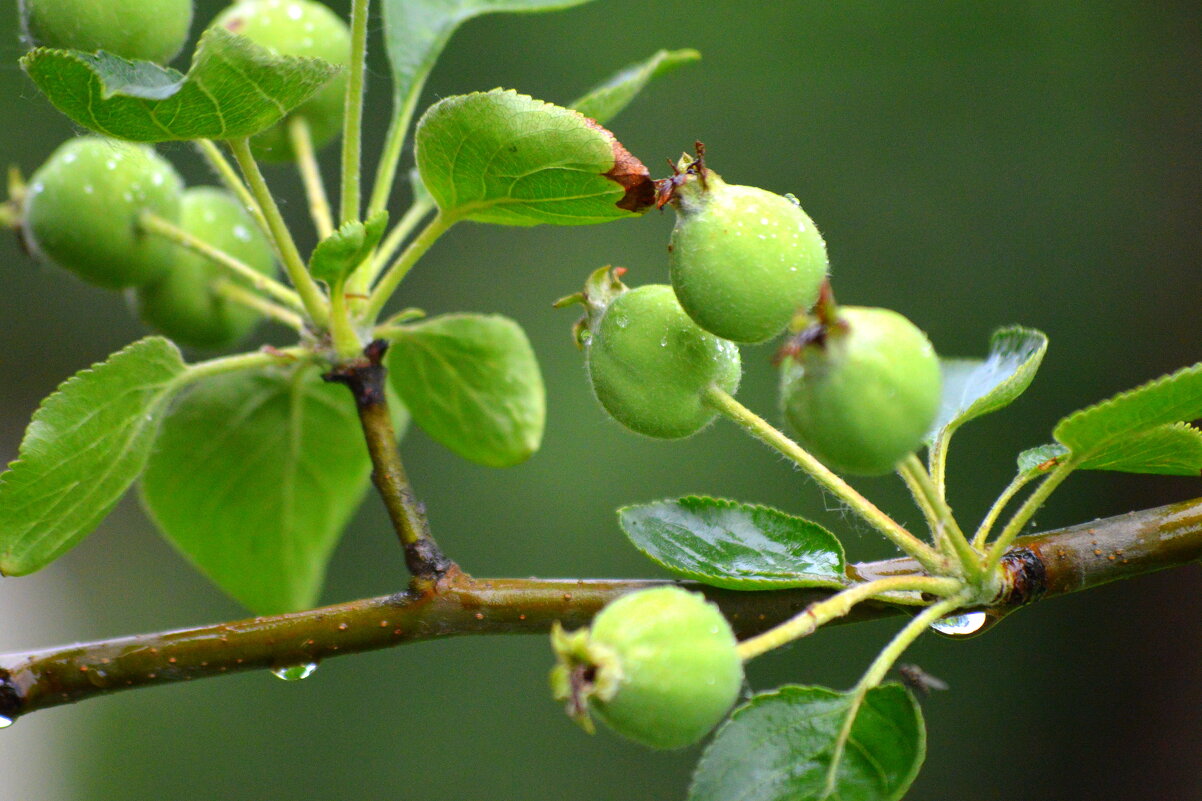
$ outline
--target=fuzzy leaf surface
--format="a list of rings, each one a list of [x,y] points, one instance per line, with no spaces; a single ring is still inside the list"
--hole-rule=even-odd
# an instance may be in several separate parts
[[[143,503],[164,536],[220,588],[257,614],[273,614],[311,607],[317,601],[330,554],[366,490],[371,467],[352,399],[344,387],[325,383],[311,367],[274,367],[219,376],[201,383],[179,401],[164,423],[158,446],[149,463],[141,485]]]
[[[376,247],[386,231],[388,219],[387,211],[380,211],[364,222],[350,221],[345,223],[318,244],[310,257],[309,270],[313,277],[334,286],[347,277]]]
[[[1060,459],[1069,453],[1068,449],[1058,444],[1052,443],[1039,446],[1025,450],[1018,455],[1017,460],[1019,474],[1036,474],[1048,472]]]
[[[162,337],[149,337],[132,344],[101,362],[74,375],[43,401],[27,429],[15,461],[0,476],[0,574],[24,575],[42,568],[74,546],[104,519],[144,467],[176,379],[187,369],[176,346]]]
[[[572,108],[602,124],[606,123],[626,108],[648,84],[652,79],[668,73],[683,65],[699,60],[702,56],[694,49],[671,50],[660,50],[646,60],[629,65],[570,104]]]
[[[730,720],[720,728],[698,764],[687,801],[894,801],[901,798],[914,780],[925,756],[925,730],[920,709],[910,693],[898,684],[886,684],[869,690],[858,713],[837,771],[833,792],[826,793],[826,780],[837,735],[851,706],[851,695],[821,687],[787,686],[757,696],[734,711]]]
[[[677,575],[715,586],[744,590],[796,587],[839,587],[847,584],[844,550],[836,537],[823,526],[769,507],[704,497],[688,496],[677,499],[624,507],[618,511],[620,525],[633,544],[653,561]]]
[[[932,441],[939,436],[948,436],[967,421],[998,410],[1012,403],[1028,388],[1038,369],[1046,352],[1048,340],[1045,334],[1035,329],[1013,326],[997,330],[991,337],[989,353],[985,359],[945,359],[941,361],[943,380],[941,407],[927,440]]]
[[[523,330],[514,320],[498,315],[455,314],[437,317],[405,327],[395,338],[387,356],[391,384],[412,414],[413,420],[434,439],[466,459],[486,466],[503,467],[522,463],[539,449],[545,424],[545,390],[537,359]]]
[[[417,124],[416,159],[422,180],[444,215],[452,218],[507,225],[526,226],[541,224],[572,225],[600,223],[632,217],[653,204],[655,188],[646,167],[622,148],[611,133],[577,112],[506,89],[448,97],[431,107]]]
[[[201,139],[225,140],[246,137],[265,130],[309,98],[339,71],[338,67],[318,59],[276,55],[244,38],[217,27],[202,34],[191,67],[187,74],[146,61],[128,61],[103,51],[95,54],[38,47],[21,58],[23,68],[56,108],[82,127],[115,138],[144,142]]]

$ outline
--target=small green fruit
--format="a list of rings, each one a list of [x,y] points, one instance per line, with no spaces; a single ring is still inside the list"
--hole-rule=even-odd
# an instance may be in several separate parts
[[[146,146],[86,135],[63,143],[31,178],[24,210],[24,227],[27,241],[35,252],[92,283],[107,288],[123,288],[147,283],[161,275],[171,260],[174,247],[162,239],[142,232],[139,222],[142,212],[151,212],[170,221],[178,221],[183,182],[170,164]]]
[[[616,732],[639,743],[658,749],[682,748],[698,742],[722,720],[737,699],[743,680],[743,667],[733,632],[718,608],[700,595],[671,585],[624,595],[599,613],[590,628],[568,633],[557,627],[551,638],[559,661],[550,676],[555,699],[566,703],[569,714],[591,732],[590,711]]]
[[[700,329],[682,310],[670,286],[649,284],[630,291],[623,287],[590,323],[591,334],[586,343],[587,370],[597,399],[611,416],[632,431],[656,438],[683,438],[703,429],[716,415],[704,401],[703,394],[712,384],[732,394],[737,389],[742,372],[738,347]]]
[[[166,64],[179,53],[187,38],[193,15],[193,0],[20,0],[21,22],[27,37],[33,45],[78,50],[91,53],[102,50],[129,60],[145,60]]]
[[[228,280],[225,271],[202,256],[176,245],[169,270],[157,281],[137,289],[137,304],[141,320],[182,344],[204,348],[222,348],[233,344],[246,335],[259,319],[260,314],[217,293],[215,287],[217,280]],[[273,276],[276,268],[271,246],[238,200],[226,191],[210,187],[198,187],[184,192],[180,222],[181,228],[265,275]],[[242,279],[228,279],[246,285]]]
[[[804,340],[793,357],[784,360],[781,379],[781,398],[785,418],[802,444],[827,466],[839,472],[866,475],[886,474],[905,456],[920,447],[940,406],[941,376],[938,359],[925,334],[900,314],[883,308],[839,307],[832,322],[820,324],[800,335]]]
[[[350,64],[351,39],[348,25],[325,5],[311,0],[242,0],[221,13],[212,23],[281,55],[319,58],[344,68]],[[287,124],[291,116],[303,116],[309,124],[314,147],[320,147],[338,134],[342,125],[348,77],[344,70],[286,118],[271,128],[253,137],[251,141],[257,157],[272,161],[287,161],[295,158],[289,139]]]
[[[671,283],[684,310],[702,329],[738,343],[760,343],[780,333],[797,313],[807,310],[816,300],[829,268],[825,244],[814,223],[793,199],[753,187],[726,184],[717,174],[701,166],[698,173],[681,172],[675,179],[672,201],[678,213],[669,248]]]

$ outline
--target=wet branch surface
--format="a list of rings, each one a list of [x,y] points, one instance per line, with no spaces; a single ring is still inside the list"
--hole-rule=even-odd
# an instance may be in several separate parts
[[[443,637],[477,634],[529,634],[546,632],[555,620],[572,629],[587,623],[605,604],[625,593],[668,582],[651,580],[474,579],[451,565],[435,580],[415,580],[412,590],[295,613],[0,656],[0,715],[11,720],[31,712],[121,690],[256,670],[319,662],[333,657]],[[1025,604],[1147,572],[1183,565],[1202,559],[1202,498],[1017,539],[1005,558],[1007,591],[986,611],[998,617]],[[832,590],[808,589],[747,592],[720,590],[682,581],[684,586],[702,591],[720,606],[741,638],[763,631],[831,594]],[[857,581],[919,571],[914,561],[903,558],[849,566],[849,577]],[[905,613],[906,609],[874,601],[859,606],[842,623]]]

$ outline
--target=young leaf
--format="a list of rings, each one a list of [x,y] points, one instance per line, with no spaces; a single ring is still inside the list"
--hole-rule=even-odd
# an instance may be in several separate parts
[[[984,360],[966,359],[942,360],[943,382],[941,407],[927,440],[934,441],[938,436],[948,437],[965,422],[1000,409],[1010,404],[1028,388],[1040,365],[1048,344],[1047,336],[1038,330],[1015,326],[997,330],[991,337],[989,354]]]
[[[655,187],[646,167],[621,146],[610,132],[578,113],[505,89],[449,97],[432,106],[417,124],[416,159],[422,180],[445,216],[521,227],[540,224],[573,225],[600,223],[634,216],[654,204]]]
[[[633,544],[653,561],[677,575],[724,588],[750,590],[795,587],[839,587],[847,584],[843,547],[834,535],[818,524],[767,507],[711,498],[692,496],[623,508],[618,511],[620,525]]]
[[[143,504],[165,537],[224,591],[258,614],[282,613],[312,606],[318,598],[327,562],[342,531],[363,497],[371,468],[353,402],[344,388],[323,382],[312,367],[276,368],[234,373],[207,380],[183,397],[167,418],[141,484]]]
[[[270,127],[323,86],[340,68],[318,59],[280,56],[221,28],[211,28],[202,35],[188,74],[142,61],[130,62],[103,51],[92,55],[78,51],[38,48],[21,57],[21,65],[53,105],[76,123],[95,132],[122,139],[149,142],[208,138],[221,140],[247,137]]]
[[[1068,449],[1060,445],[1053,443],[1031,448],[1021,452],[1017,458],[1018,470],[1020,474],[1038,474],[1047,472],[1058,463],[1060,459],[1069,453]]]
[[[1197,473],[1189,470],[1198,457],[1197,431],[1180,428],[1153,432],[1174,423],[1191,421],[1202,417],[1202,362],[1117,395],[1062,419],[1053,431],[1054,438],[1071,451],[1073,460],[1081,467],[1139,472]],[[1159,466],[1165,469],[1130,469],[1141,465],[1145,468]],[[1129,460],[1124,453],[1128,448],[1133,453]]]
[[[186,369],[177,348],[165,338],[148,336],[64,382],[35,412],[19,449],[18,457],[0,477],[0,574],[23,575],[41,569],[76,544],[100,523],[143,469],[175,380]]]
[[[851,695],[820,687],[788,686],[758,695],[735,711],[729,721],[721,727],[697,766],[688,800],[693,801],[871,801],[893,801],[902,797],[916,776],[925,755],[925,731],[921,711],[910,693],[898,684],[887,684],[869,690],[852,727],[850,738],[837,769],[835,786],[828,796],[826,786],[835,740],[852,703]]]
[[[623,110],[644,88],[654,78],[667,73],[683,65],[700,59],[700,53],[692,48],[672,51],[661,50],[644,61],[629,65],[570,104],[572,108],[602,124],[607,122]]]
[[[364,222],[354,221],[346,222],[316,246],[310,258],[309,271],[313,277],[333,287],[340,282],[362,262],[374,249],[386,231],[388,219],[388,211],[381,211]]]
[[[537,360],[524,331],[516,322],[498,315],[455,314],[437,317],[406,327],[391,345],[387,359],[391,382],[415,420],[430,436],[464,458],[490,467],[506,467],[525,461],[540,447],[545,421],[545,391]]]

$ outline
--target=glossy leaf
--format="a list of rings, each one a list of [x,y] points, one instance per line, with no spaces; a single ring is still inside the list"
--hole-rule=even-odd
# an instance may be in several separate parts
[[[19,449],[18,457],[0,477],[0,574],[26,575],[47,565],[90,533],[106,516],[143,469],[160,424],[165,406],[185,368],[177,347],[162,337],[147,337],[68,379],[36,410]]]
[[[843,549],[836,537],[820,525],[767,507],[711,498],[690,496],[677,499],[626,507],[618,511],[620,525],[634,545],[648,557],[676,575],[720,587],[749,590],[792,587],[838,587],[847,584]]]
[[[417,124],[416,159],[421,178],[443,214],[450,218],[519,226],[543,224],[572,225],[599,223],[631,217],[653,204],[655,188],[646,168],[617,142],[611,133],[578,113],[507,89],[448,97],[431,107]]]
[[[941,407],[927,440],[932,441],[938,436],[948,436],[965,422],[1000,409],[1010,404],[1028,388],[1040,365],[1047,348],[1048,341],[1046,335],[1034,329],[1015,326],[997,330],[991,337],[989,355],[984,359],[942,359],[943,382]]]
[[[836,781],[831,793],[825,791],[836,738],[851,705],[852,695],[820,687],[786,686],[757,696],[737,710],[719,731],[698,764],[687,801],[893,801],[902,797],[916,776],[925,755],[925,731],[921,711],[910,693],[898,684],[887,684],[869,690],[853,724],[851,735],[836,772]]]
[[[661,50],[642,62],[631,64],[569,105],[586,116],[604,124],[621,112],[646,86],[652,79],[670,72],[678,67],[701,59],[700,53],[692,48],[672,51]]]
[[[1090,456],[1077,465],[1077,469],[1114,471],[1134,473],[1192,476],[1202,475],[1202,432],[1195,427],[1182,423],[1175,423],[1135,433],[1123,438],[1112,440],[1105,446],[1092,451]]]
[[[310,258],[309,270],[313,277],[333,286],[339,283],[370,255],[382,238],[387,229],[388,215],[386,211],[381,211],[364,222],[354,221],[346,222],[317,245]]]
[[[37,48],[21,58],[21,65],[53,105],[78,124],[95,132],[122,139],[150,142],[207,138],[222,140],[246,137],[267,129],[321,88],[340,68],[317,59],[280,56],[221,28],[212,28],[202,34],[190,71],[186,74],[147,61],[130,62],[103,51],[96,53]]]
[[[345,387],[324,383],[312,367],[282,367],[228,374],[205,381],[181,399],[164,423],[158,445],[141,484],[143,504],[166,538],[224,591],[258,614],[280,613],[310,607],[317,601],[330,554],[365,492],[371,467],[354,405]]]
[[[496,315],[456,314],[436,317],[404,328],[394,339],[387,358],[391,382],[411,413],[414,421],[436,440],[466,459],[491,467],[511,466],[526,460],[540,447],[545,421],[545,391],[537,359],[523,330],[515,321]]]

